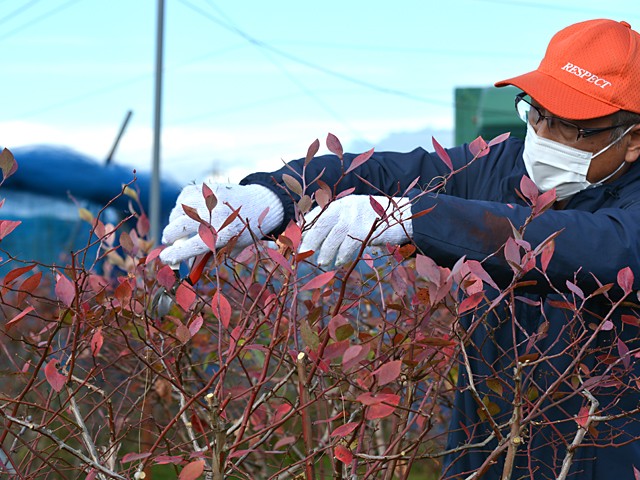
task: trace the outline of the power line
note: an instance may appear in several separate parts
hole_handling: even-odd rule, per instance
[[[47,19],[52,16],[66,9],[72,5],[82,0],[69,0],[69,1],[45,13],[14,29],[4,33],[5,34],[0,35],[0,41],[4,40],[18,33],[22,33],[22,32],[35,24]]]
[[[549,10],[554,10],[586,14],[593,13],[591,14],[601,15],[606,12],[606,15],[619,15],[625,18],[629,16],[629,13],[634,13],[636,12],[624,11],[614,11],[604,8],[586,8],[583,1],[579,7],[573,7],[556,3],[549,3],[526,1],[521,1],[515,2],[512,0],[472,0],[472,1],[484,3],[491,3],[510,6],[508,7],[522,7]]]
[[[351,44],[294,40],[270,42],[273,43],[288,45],[293,43],[297,46],[306,46],[314,48],[345,50],[369,51],[377,53],[382,52],[392,52],[403,53],[412,55],[419,54],[426,54],[448,58],[455,57],[465,57],[476,58],[480,57],[515,58],[519,59],[524,57],[537,58],[537,56],[520,51],[516,52],[476,50],[467,49],[461,50],[449,50],[442,48],[414,47],[386,45],[356,44]]]
[[[20,7],[12,12],[8,14],[4,17],[0,19],[0,24],[3,24],[8,20],[18,15],[24,11],[27,10],[34,5],[40,2],[42,0],[32,0],[32,1]]]
[[[382,86],[356,78],[311,62],[282,50],[260,40],[233,26],[229,25],[210,15],[187,0],[180,0],[180,2],[192,9],[201,15],[228,30],[240,36],[249,42],[255,45],[270,51],[278,55],[291,61],[328,75],[360,86],[381,93],[402,97],[412,100],[434,105],[446,106],[450,106],[450,102],[442,101],[425,97],[396,89]]]
[[[363,133],[354,127],[348,122],[334,109],[315,92],[309,88],[297,77],[290,72],[286,67],[267,51],[260,48],[260,46],[252,42],[252,45],[256,46],[267,59],[292,83],[298,87],[306,96],[310,98],[322,108],[326,112],[336,120],[344,125],[356,136],[365,137]],[[232,19],[219,7],[211,0],[208,0],[209,5],[218,12],[218,14],[225,18],[232,29],[237,32],[243,32]]]
[[[101,87],[67,99],[27,112],[23,114],[14,115],[14,119],[21,119],[38,115],[38,114],[77,103],[90,98],[114,91],[150,78],[152,72],[149,72],[123,81]],[[235,45],[199,56],[177,65],[169,69],[165,69],[165,71],[170,71],[177,68],[199,62],[203,59],[227,53],[240,48],[244,48],[244,45]]]

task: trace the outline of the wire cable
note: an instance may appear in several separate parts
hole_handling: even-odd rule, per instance
[[[3,24],[8,20],[18,15],[24,11],[27,10],[34,5],[40,2],[42,0],[32,0],[32,1],[20,7],[12,12],[1,18],[0,19],[0,24]]]
[[[212,16],[197,6],[186,0],[180,0],[181,3],[222,27],[240,36],[249,42],[274,53],[293,62],[307,67],[325,74],[360,86],[381,93],[397,96],[433,105],[450,106],[450,102],[425,97],[396,89],[382,86],[356,78],[340,72],[313,63],[282,50],[260,40],[233,26],[227,24]]]
[[[22,32],[35,24],[45,20],[56,14],[57,14],[82,0],[69,0],[69,1],[47,12],[12,30],[3,33],[0,37],[0,41],[4,40],[12,36]]]
[[[326,112],[337,121],[341,123],[357,137],[366,138],[365,134],[357,129],[348,122],[334,109],[315,92],[309,88],[297,77],[290,72],[283,64],[268,51],[265,50],[255,43],[251,42],[275,67],[279,69],[282,74],[292,83],[298,87],[303,93],[317,104]],[[228,23],[229,27],[238,32],[243,32],[232,19],[219,7],[212,1],[212,0],[208,0],[209,5],[220,15],[225,18]]]

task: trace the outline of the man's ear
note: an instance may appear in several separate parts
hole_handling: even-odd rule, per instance
[[[631,129],[628,134],[629,141],[626,147],[625,157],[625,161],[629,163],[633,163],[640,158],[640,123]]]

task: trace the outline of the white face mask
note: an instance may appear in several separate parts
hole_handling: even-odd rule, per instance
[[[624,160],[617,169],[605,178],[595,183],[590,183],[586,178],[590,163],[594,158],[603,153],[623,138],[634,127],[631,126],[618,138],[596,153],[580,150],[539,136],[528,122],[523,155],[524,162],[528,175],[542,193],[555,188],[557,200],[563,200],[583,190],[601,185],[615,175],[625,165]]]

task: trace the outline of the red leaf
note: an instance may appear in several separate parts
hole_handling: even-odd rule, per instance
[[[373,148],[366,152],[361,154],[354,158],[350,165],[347,169],[345,173],[348,173],[357,168],[369,160],[374,152]]]
[[[178,320],[176,318],[174,321],[176,324],[175,336],[183,344],[189,341],[192,337],[190,329]]]
[[[186,465],[181,471],[178,480],[195,480],[203,473],[205,464],[203,460],[196,460]]]
[[[217,234],[213,228],[205,223],[201,223],[198,228],[198,234],[199,236],[205,244],[211,251],[215,251],[216,247]]]
[[[2,171],[3,177],[3,181],[7,179],[17,171],[18,166],[13,155],[10,150],[4,148],[0,154],[0,168]]]
[[[346,350],[343,355],[343,365],[357,358],[361,354],[364,347],[361,345],[353,345],[346,349]]]
[[[347,189],[342,191],[336,195],[334,200],[338,200],[339,199],[347,196],[351,194],[355,191],[355,187],[351,187]]]
[[[231,307],[227,299],[223,295],[216,291],[212,298],[212,305],[213,313],[221,322],[225,328],[229,327],[232,312]]]
[[[191,337],[192,337],[198,333],[202,326],[204,321],[202,316],[198,315],[189,323],[188,327]]]
[[[450,158],[448,154],[444,148],[438,143],[434,137],[432,137],[432,143],[435,151],[438,156],[445,164],[452,172],[453,170],[453,166]]]
[[[609,320],[604,321],[601,328],[602,331],[609,331],[613,329],[614,327],[614,323]]]
[[[241,207],[238,207],[238,209],[232,209],[232,213],[226,218],[217,231],[221,231],[235,221],[239,216],[239,212]],[[264,218],[261,213],[259,220],[259,225],[261,225]],[[263,212],[265,216],[269,209],[267,206]]]
[[[625,267],[619,271],[617,277],[617,281],[619,285],[623,290],[625,294],[629,294],[633,288],[634,276],[632,271],[629,267]]]
[[[145,236],[149,233],[150,227],[150,222],[147,216],[143,213],[138,217],[138,218],[136,226],[136,229],[140,236],[144,237]]]
[[[365,262],[369,267],[369,268],[374,269],[374,263],[372,257],[367,253],[366,252],[363,256],[363,258]]]
[[[121,463],[128,463],[130,462],[140,460],[148,457],[152,454],[150,452],[140,453],[131,452],[123,456],[122,460],[121,458]]]
[[[479,136],[469,144],[469,149],[474,158],[479,158],[484,156],[489,153],[489,147],[481,136]]]
[[[541,262],[542,272],[546,272],[550,261],[554,253],[555,246],[555,242],[556,241],[552,240],[546,244],[542,251],[541,256]]]
[[[103,338],[102,332],[100,326],[93,335],[90,343],[92,355],[95,356],[93,357],[97,356],[103,344],[104,339]]]
[[[59,373],[57,366],[58,361],[55,358],[47,363],[44,369],[46,379],[51,386],[56,392],[60,392],[63,388],[67,380],[67,377]]]
[[[334,448],[334,455],[336,459],[345,464],[350,464],[353,460],[353,455],[351,451],[346,447],[342,445],[336,445]]]
[[[335,271],[330,271],[321,274],[311,280],[304,285],[299,289],[302,291],[309,290],[319,288],[325,285],[332,280],[335,274]]]
[[[156,464],[178,464],[182,462],[183,457],[178,455],[171,456],[165,455],[158,455],[154,460],[155,465]]]
[[[510,132],[506,132],[495,137],[488,143],[488,146],[491,147],[507,140],[510,136]]]
[[[504,247],[504,254],[505,258],[510,265],[513,270],[517,272],[519,270],[518,267],[520,264],[521,257],[520,256],[520,248],[517,244],[514,239],[510,237],[507,240]]]
[[[346,351],[349,347],[349,340],[345,340],[341,341],[338,341],[328,344],[323,353],[323,360],[328,361],[332,360],[339,357],[343,356]]]
[[[210,214],[217,204],[217,199],[215,195],[209,186],[205,183],[203,183],[202,188],[202,193],[204,197],[206,206]]]
[[[634,475],[635,480],[640,480],[640,470],[638,470],[634,465],[633,469]]]
[[[114,295],[118,300],[123,307],[129,303],[131,299],[133,291],[132,287],[127,278],[115,289]]]
[[[29,306],[24,310],[8,322],[6,323],[5,327],[8,332],[13,326],[14,326],[28,314],[35,309],[34,308],[33,306]]]
[[[58,275],[58,277],[55,288],[56,297],[61,300],[67,307],[71,306],[75,298],[76,293],[75,290],[75,286],[68,278],[63,275]]]
[[[300,197],[303,195],[303,188],[299,181],[292,176],[287,174],[283,174],[282,179],[286,185],[289,190],[294,193]]]
[[[293,272],[290,263],[282,254],[275,250],[267,247],[267,253],[271,259],[286,270],[291,273]]]
[[[368,420],[372,420],[386,417],[392,414],[395,410],[397,406],[388,405],[380,403],[381,404],[376,404],[371,406],[367,408],[365,418]]]
[[[378,385],[382,386],[392,382],[396,380],[399,376],[401,372],[401,368],[402,364],[401,360],[395,360],[384,364],[372,373],[377,377],[378,381]]]
[[[589,418],[589,409],[587,406],[583,406],[576,417],[576,421],[580,427],[585,428],[586,428],[587,422]]]
[[[162,247],[158,247],[156,248],[155,248],[147,255],[145,260],[145,264],[149,264],[150,263],[158,257],[160,253],[163,249]]]
[[[369,196],[370,203],[372,207],[378,216],[383,220],[387,218],[387,215],[384,209],[380,204],[373,196]]]
[[[324,208],[329,202],[331,198],[331,194],[328,192],[322,189],[318,189],[315,193],[315,199],[318,205],[322,208]]]
[[[20,267],[10,271],[4,278],[4,285],[7,285],[20,276],[25,273],[33,269],[37,265],[34,263],[24,267]]]
[[[126,232],[122,232],[120,235],[120,246],[128,253],[133,253],[134,247],[134,243],[132,239],[130,234]]]
[[[397,405],[399,402],[399,396],[395,394],[385,393],[379,393],[375,394],[373,393],[367,392],[357,396],[356,400],[366,406],[368,406],[384,402],[391,403]]]
[[[584,294],[582,290],[576,285],[568,280],[566,282],[568,289],[581,299],[584,299]]]
[[[333,430],[333,432],[329,435],[332,437],[337,437],[335,436],[343,437],[347,436],[357,428],[360,422],[349,422]]]
[[[196,221],[197,222],[202,223],[202,219],[198,213],[197,209],[187,205],[183,204],[181,205],[185,214],[190,218]]]
[[[393,413],[400,401],[400,396],[395,394],[385,393],[376,394],[364,393],[357,397],[357,401],[368,407],[365,417],[369,420],[379,418],[383,418]]]
[[[441,280],[440,270],[438,266],[432,258],[422,255],[418,254],[416,257],[416,269],[419,275],[424,278],[432,282],[437,286],[440,286]]]
[[[623,362],[623,364],[625,368],[629,368],[630,364],[629,348],[627,346],[624,342],[624,341],[619,338],[617,340],[618,353]]]
[[[539,193],[538,187],[535,184],[528,176],[524,175],[521,179],[520,184],[520,190],[525,197],[530,201],[532,205],[536,203]]]
[[[178,304],[183,310],[188,311],[193,304],[196,298],[196,294],[192,287],[185,282],[181,282],[176,291],[175,297]]]
[[[292,244],[294,250],[297,250],[301,242],[302,235],[301,228],[294,222],[290,222],[286,228],[284,232],[284,236],[290,240]]]
[[[550,206],[556,201],[556,193],[555,189],[551,189],[539,195],[535,203],[533,210],[534,215],[537,215],[548,208]]]
[[[343,148],[340,142],[336,136],[330,133],[328,133],[326,141],[326,145],[330,152],[336,155],[342,160],[343,154]]]
[[[21,221],[0,220],[0,240],[4,238],[12,232],[17,226],[21,224]]]
[[[250,453],[252,453],[258,451],[257,449],[239,449],[241,450],[236,450],[229,454],[227,458],[228,459],[238,458]]]
[[[293,408],[293,406],[287,403],[286,403],[279,405],[275,410],[274,418],[273,419],[273,423],[279,423]]]
[[[497,284],[493,280],[489,274],[485,270],[480,262],[475,260],[468,260],[466,263],[471,273],[472,273],[483,281],[497,290],[500,290]]]
[[[18,305],[20,305],[26,297],[27,295],[32,294],[35,289],[40,285],[40,280],[42,280],[42,272],[36,272],[25,280],[18,289],[20,291],[18,294]]]
[[[176,273],[169,265],[165,265],[158,271],[156,277],[158,284],[165,288],[167,290],[171,290],[176,282]]]
[[[636,326],[640,326],[640,318],[637,317],[632,315],[627,315],[623,314],[622,316],[621,314],[621,321],[624,323]]]
[[[308,150],[305,159],[305,165],[308,165],[310,161],[311,161],[318,151],[319,149],[319,141],[317,138],[308,148]]]
[[[484,292],[480,291],[466,298],[459,304],[458,313],[461,314],[470,310],[474,308],[481,302],[484,297]]]

